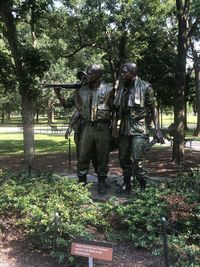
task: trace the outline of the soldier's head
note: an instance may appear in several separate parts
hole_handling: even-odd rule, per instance
[[[137,65],[134,63],[128,62],[130,63],[127,63],[123,64],[121,71],[121,79],[123,79],[123,80],[128,82],[129,81],[133,80],[136,77],[137,73]]]
[[[86,71],[87,75],[87,80],[88,84],[95,83],[93,82],[99,81],[102,75],[102,70],[100,66],[96,64],[93,64],[89,66],[88,67]]]
[[[82,84],[85,84],[86,83],[86,79],[87,77],[86,72],[82,71],[78,71],[77,75],[77,79],[79,79]]]

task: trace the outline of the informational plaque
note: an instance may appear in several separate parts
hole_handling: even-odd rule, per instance
[[[111,244],[102,242],[95,241],[81,240],[75,239],[77,240],[72,241],[71,248],[71,254],[74,255],[91,258],[104,260],[108,261],[112,261],[113,253],[113,248]]]

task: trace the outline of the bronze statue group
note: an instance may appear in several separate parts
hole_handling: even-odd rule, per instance
[[[131,194],[131,177],[133,176],[138,182],[141,190],[144,192],[146,185],[147,172],[145,166],[145,158],[144,147],[149,141],[149,132],[147,122],[147,116],[150,116],[154,124],[155,132],[155,137],[158,143],[164,143],[159,124],[159,119],[155,96],[151,84],[140,79],[137,75],[137,66],[133,63],[125,63],[122,67],[120,75],[120,81],[116,93],[112,86],[105,84],[102,80],[102,70],[100,66],[95,64],[89,65],[85,72],[80,71],[77,75],[81,82],[81,87],[75,91],[74,98],[74,102],[76,109],[71,121],[70,125],[65,134],[65,138],[68,138],[73,127],[77,153],[77,170],[78,182],[87,185],[87,175],[91,161],[98,178],[98,194],[105,194],[107,189],[106,178],[107,180],[109,157],[111,146],[111,140],[117,140],[119,148],[119,160],[123,176],[123,183],[115,192]],[[65,101],[61,96],[59,90],[55,90],[61,103],[65,108]]]

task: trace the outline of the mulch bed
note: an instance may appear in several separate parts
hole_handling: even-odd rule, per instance
[[[171,161],[171,147],[164,147],[161,149],[154,148],[146,154],[146,163],[149,177],[167,177],[171,178],[176,177],[178,170],[177,164]],[[69,164],[69,156],[68,152],[64,153],[54,153],[48,154],[36,155],[32,167],[33,170],[42,170],[61,174],[76,173],[76,166],[77,162],[75,153],[72,153],[71,158],[71,164]],[[4,157],[0,156],[0,169],[8,169],[12,171],[21,171],[24,167],[23,157],[18,155],[19,156],[8,156]],[[185,152],[185,160],[184,167],[183,171],[188,173],[192,168],[197,167],[200,163],[200,152],[192,149],[187,149]],[[119,165],[118,154],[119,152],[115,151],[110,154],[109,170],[109,174],[117,175],[121,175],[121,169]],[[93,172],[92,166],[90,171]]]

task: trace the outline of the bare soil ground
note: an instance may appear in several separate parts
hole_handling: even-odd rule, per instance
[[[8,231],[1,235],[2,229],[0,229],[0,267],[70,267],[69,265],[63,264],[59,264],[53,259],[46,252],[38,250],[32,246],[31,241],[26,238],[23,234],[12,227],[12,222],[8,221],[7,226]],[[150,252],[143,250],[139,250],[135,248],[133,243],[123,242],[125,243],[114,243],[114,255],[113,262],[94,261],[94,267],[100,266],[103,267],[109,266],[114,267],[160,267],[165,266],[164,261],[162,257],[153,257]],[[147,166],[149,177],[157,177],[174,178],[177,174],[177,164],[171,162],[171,147],[164,147],[163,149],[159,150],[155,148],[148,152],[146,159],[147,159]],[[35,170],[45,170],[65,175],[76,171],[76,157],[74,153],[71,156],[71,164],[69,164],[69,156],[67,152],[67,153],[36,155],[32,168]],[[23,160],[21,156],[13,156],[1,157],[0,155],[0,169],[8,169],[12,171],[19,171],[23,169]],[[184,172],[190,172],[190,169],[196,167],[200,162],[199,151],[192,149],[187,149],[185,155]],[[121,175],[121,171],[118,160],[118,154],[116,151],[111,153],[110,158],[110,174],[118,176]],[[84,267],[88,264],[83,264],[79,267]]]
[[[0,267],[72,267],[66,263],[60,264],[53,259],[53,258],[49,256],[47,252],[39,250],[32,246],[31,241],[24,237],[22,233],[12,230],[3,241],[0,237]],[[100,260],[94,260],[94,267],[158,267],[164,267],[164,262],[162,257],[153,257],[149,251],[140,249],[136,249],[132,243],[128,242],[124,242],[122,243],[113,243],[113,261],[111,262]],[[81,259],[80,265],[76,265],[79,267],[87,267],[88,265],[86,257],[85,259]]]
[[[69,155],[68,151],[65,153],[54,153],[48,154],[36,155],[32,167],[33,170],[41,170],[46,171],[53,172],[65,175],[76,172],[76,164],[77,164],[75,152],[72,152],[70,158],[71,160],[69,162]],[[149,151],[146,156],[146,163],[149,177],[167,177],[171,178],[176,177],[178,169],[177,164],[171,161],[171,147],[164,147],[158,150],[159,149],[154,148]],[[24,167],[23,156],[8,156],[4,157],[0,156],[0,169],[8,169],[12,171],[21,171]],[[190,169],[196,167],[200,164],[200,151],[193,149],[188,148],[185,152],[185,162],[183,168],[184,173],[190,172]],[[116,150],[110,154],[109,170],[110,168],[109,174],[114,175],[121,175],[121,169],[119,166],[118,156],[118,152]],[[91,168],[91,173],[94,170]]]

